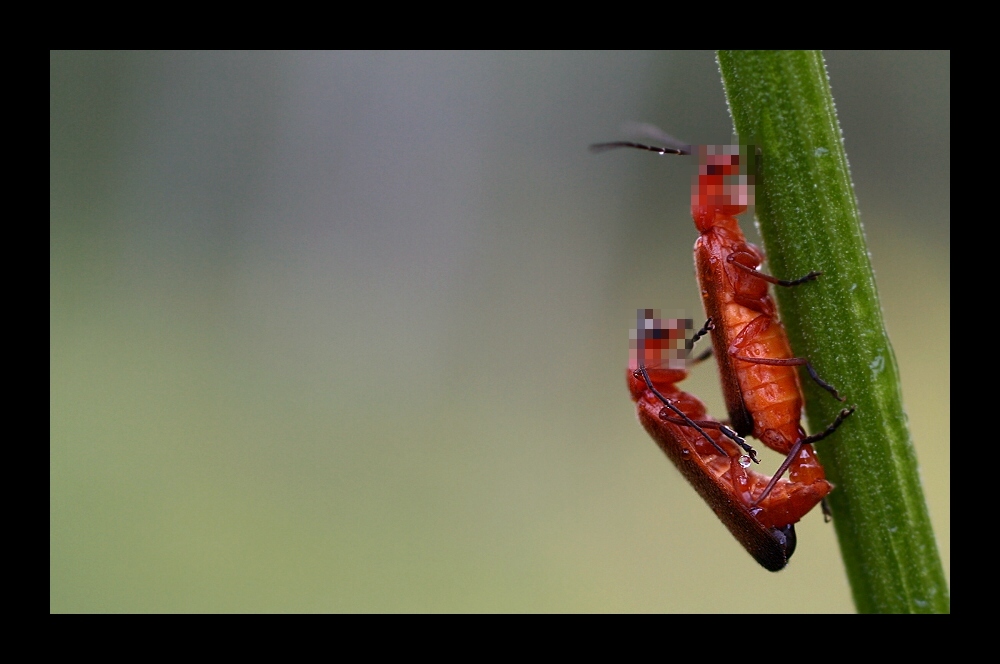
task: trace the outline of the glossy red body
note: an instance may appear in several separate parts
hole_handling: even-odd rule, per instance
[[[787,455],[796,443],[807,437],[800,423],[803,399],[796,367],[757,363],[739,358],[786,359],[793,357],[785,330],[778,319],[767,281],[748,270],[757,270],[765,257],[757,247],[747,242],[735,217],[752,203],[752,187],[746,178],[739,179],[741,154],[726,153],[731,146],[702,146],[698,182],[692,191],[692,215],[700,235],[694,249],[697,274],[705,311],[714,323],[712,337],[731,426],[741,435],[752,435],[768,447]],[[789,467],[791,481],[809,484],[825,480],[825,474],[810,445],[804,443]]]
[[[631,397],[636,403],[638,417],[643,427],[712,509],[733,535],[757,561],[768,570],[777,571],[784,568],[795,547],[794,524],[813,508],[833,488],[822,476],[806,483],[801,479],[781,478],[766,497],[755,505],[771,478],[753,471],[737,446],[716,429],[706,427],[702,430],[725,451],[725,456],[692,426],[671,421],[677,419],[649,387],[636,368],[634,359],[627,376]],[[657,391],[692,420],[704,422],[709,419],[700,400],[678,388],[676,384],[687,376],[686,370],[664,368],[654,365],[647,368],[650,380]]]

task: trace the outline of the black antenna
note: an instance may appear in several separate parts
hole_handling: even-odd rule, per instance
[[[661,155],[668,154],[688,155],[692,154],[690,145],[685,145],[674,148],[672,147],[661,147],[626,141],[618,141],[614,142],[593,144],[589,146],[590,151],[598,153],[617,148],[625,147],[638,149],[655,152]]]

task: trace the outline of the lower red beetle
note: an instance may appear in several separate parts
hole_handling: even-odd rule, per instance
[[[750,469],[751,460],[738,448],[739,439],[723,424],[707,416],[704,405],[694,396],[680,390],[676,384],[688,376],[684,365],[690,346],[685,337],[691,321],[658,318],[653,310],[639,310],[627,377],[629,389],[641,424],[746,550],[766,569],[774,572],[784,568],[795,549],[794,525],[832,490],[832,485],[819,474],[801,473],[775,480]]]

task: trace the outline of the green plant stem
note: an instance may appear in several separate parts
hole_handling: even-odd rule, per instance
[[[797,355],[808,357],[820,375],[837,387],[857,409],[835,434],[816,446],[836,490],[829,496],[839,541],[857,609],[862,612],[950,612],[950,597],[918,475],[918,465],[904,414],[897,364],[885,329],[822,54],[814,51],[782,52],[718,51],[718,62],[739,141],[761,146],[762,158],[756,192],[756,212],[771,274],[788,280],[818,269],[824,275],[818,280],[795,288],[776,288],[782,318]],[[805,378],[806,410],[811,431],[822,431],[844,406]]]

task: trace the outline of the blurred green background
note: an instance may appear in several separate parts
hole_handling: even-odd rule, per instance
[[[620,139],[624,121],[651,122],[692,143],[730,142],[732,129],[713,53],[55,53],[50,54],[50,611],[853,611],[833,529],[816,510],[799,524],[799,548],[786,571],[771,574],[754,563],[638,426],[625,387],[628,330],[638,306],[702,316],[690,253],[696,236],[687,205],[693,160],[625,151],[594,156],[585,149],[591,142]],[[940,548],[950,575],[950,55],[946,52],[829,52],[828,68]],[[721,417],[725,413],[714,368],[705,366],[683,385]]]

